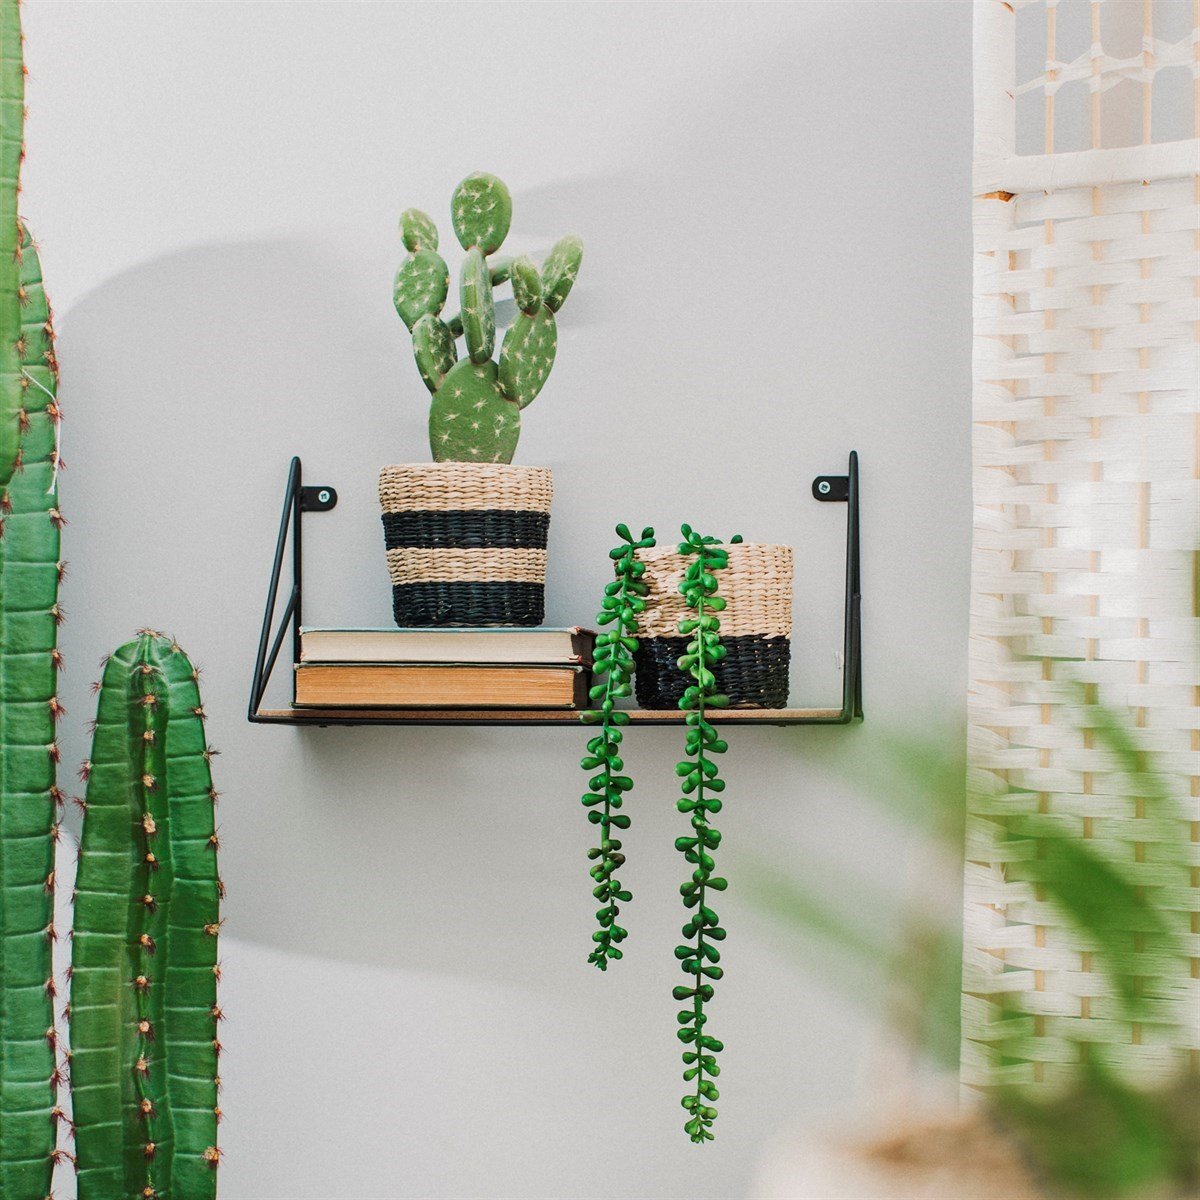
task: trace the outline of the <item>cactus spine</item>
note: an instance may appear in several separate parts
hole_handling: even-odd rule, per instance
[[[88,781],[77,887],[71,995],[72,1087],[80,1200],[115,1200],[122,1197],[168,1200],[211,1200],[216,1195],[218,1058],[217,947],[221,885],[218,877],[210,757],[195,669],[177,644],[148,630],[110,657],[101,684],[92,756],[85,769]]]
[[[57,833],[56,722],[62,711],[57,701],[57,675],[61,660],[57,648],[60,516],[57,505],[56,372],[49,315],[36,251],[16,212],[23,152],[24,74],[18,0],[0,3],[0,479],[0,1021],[4,1042],[0,1063],[0,1195],[7,1200],[41,1200],[49,1194],[56,1152],[57,1080],[51,948],[53,937],[54,840]]]
[[[512,202],[508,188],[493,175],[477,172],[463,180],[454,191],[451,208],[454,231],[466,254],[460,277],[460,314],[443,321],[441,314],[449,294],[450,274],[438,252],[438,231],[433,221],[417,208],[404,211],[399,225],[408,255],[395,276],[394,305],[411,334],[419,374],[433,395],[428,429],[434,461],[511,462],[520,434],[520,413],[541,391],[555,359],[557,340],[556,314],[573,285],[582,257],[582,240],[566,236],[555,245],[540,272],[530,258],[489,258],[501,247],[511,224]],[[502,342],[498,364],[493,359],[496,335],[494,288],[511,279],[518,312]],[[456,338],[464,337],[468,357],[459,361]]]

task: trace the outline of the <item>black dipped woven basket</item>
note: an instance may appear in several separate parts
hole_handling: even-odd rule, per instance
[[[553,485],[550,468],[447,462],[383,467],[380,474],[379,489],[395,621],[401,627],[442,626],[534,626],[543,622],[546,551]]]
[[[718,691],[728,695],[731,707],[785,708],[788,702],[792,613],[793,554],[790,546],[739,542],[723,547],[729,552],[729,565],[718,573],[719,593],[728,604],[720,615],[722,644],[727,656],[713,668]],[[635,690],[639,706],[650,709],[675,709],[691,680],[676,665],[690,638],[678,634],[678,622],[692,615],[678,589],[689,561],[668,546],[637,551],[647,568],[642,580],[647,584],[646,609],[640,620],[639,642],[635,657]]]

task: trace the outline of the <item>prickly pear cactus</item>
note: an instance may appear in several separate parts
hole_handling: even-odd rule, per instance
[[[56,1048],[51,951],[53,937],[54,841],[57,833],[56,720],[63,714],[57,699],[57,674],[62,662],[57,647],[60,515],[57,504],[57,384],[50,320],[37,253],[17,214],[18,181],[22,155],[24,91],[18,0],[0,2],[0,611],[0,1195],[6,1200],[41,1200],[49,1194],[56,1151]]]
[[[210,760],[196,670],[176,643],[145,630],[108,659],[100,689],[91,760],[85,767],[87,790],[77,886],[71,991],[72,1088],[80,1200],[157,1197],[161,1200],[214,1200],[216,1189],[220,1011],[216,996],[220,893]]]
[[[476,172],[462,181],[452,194],[451,213],[456,236],[467,254],[460,275],[460,313],[443,319],[441,314],[448,294],[448,272],[438,252],[438,232],[432,220],[420,210],[408,209],[401,216],[401,233],[409,255],[397,273],[394,297],[396,308],[412,335],[414,355],[421,378],[433,394],[429,422],[430,446],[435,461],[511,462],[520,433],[520,410],[533,401],[541,391],[553,365],[557,347],[556,315],[576,279],[582,256],[582,240],[571,235],[556,243],[540,272],[530,258],[490,258],[500,247],[511,225],[512,203],[508,188],[495,176]],[[503,338],[498,364],[493,361],[496,339],[494,288],[510,280],[519,312]],[[460,362],[455,339],[464,338],[467,357]]]

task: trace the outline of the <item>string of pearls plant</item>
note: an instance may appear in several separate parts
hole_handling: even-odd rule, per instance
[[[627,830],[632,819],[619,811],[634,782],[624,771],[621,753],[622,727],[629,723],[629,714],[616,708],[616,700],[630,696],[639,616],[645,607],[644,564],[635,557],[636,550],[655,546],[653,528],[645,527],[637,540],[623,523],[615,528],[622,543],[610,551],[616,578],[606,586],[597,622],[613,628],[597,636],[593,670],[600,680],[590,689],[590,699],[600,701],[600,707],[582,713],[583,722],[600,726],[598,734],[587,742],[587,753],[580,762],[583,769],[598,772],[591,777],[581,803],[588,808],[588,821],[600,829],[600,844],[588,851],[594,896],[602,905],[595,913],[599,927],[592,935],[594,945],[587,961],[604,971],[610,961],[623,957],[618,944],[627,937],[627,930],[617,924],[619,905],[632,899],[632,893],[622,887],[615,873],[625,860],[620,839],[612,836],[612,829]]]
[[[679,837],[674,844],[694,870],[680,888],[684,904],[691,914],[681,931],[685,940],[674,952],[690,982],[672,989],[675,1000],[692,1002],[677,1012],[679,1040],[685,1045],[683,1079],[691,1086],[680,1102],[689,1115],[683,1127],[694,1144],[712,1140],[719,1091],[714,1081],[721,1071],[715,1057],[724,1043],[706,1033],[706,1004],[714,998],[713,982],[722,978],[718,945],[727,935],[709,901],[709,893],[725,891],[728,880],[715,874],[714,853],[722,838],[708,819],[721,811],[724,786],[713,757],[726,753],[727,745],[706,718],[706,709],[725,707],[729,698],[718,692],[713,667],[727,654],[720,642],[718,615],[727,605],[718,594],[717,572],[728,565],[728,555],[715,538],[698,534],[683,524],[679,554],[692,557],[679,589],[695,615],[679,622],[679,634],[691,637],[677,665],[693,680],[678,703],[686,711],[685,757],[675,768],[683,794],[676,807],[690,817],[691,835]]]

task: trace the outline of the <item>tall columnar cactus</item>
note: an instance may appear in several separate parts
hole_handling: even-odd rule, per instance
[[[56,1071],[51,946],[53,936],[54,840],[57,832],[56,721],[62,712],[57,699],[57,675],[61,662],[57,646],[60,516],[57,505],[56,373],[49,313],[36,251],[16,212],[23,150],[24,76],[18,0],[2,0],[0,7],[0,1037],[0,1195],[6,1200],[42,1200],[50,1191],[55,1152]]]
[[[195,668],[175,643],[148,630],[109,658],[101,685],[91,761],[86,765],[87,793],[77,886],[71,991],[72,1091],[80,1200],[211,1200],[216,1195],[218,1058],[217,951],[220,894],[210,761]]]
[[[495,176],[476,172],[457,185],[452,200],[452,222],[457,237],[466,254],[460,273],[460,314],[445,321],[441,316],[450,291],[450,272],[438,252],[438,232],[432,220],[420,210],[407,209],[399,222],[408,255],[395,277],[394,306],[412,335],[414,355],[421,377],[433,395],[429,423],[430,446],[435,461],[511,462],[520,433],[520,412],[541,392],[553,364],[557,345],[556,315],[571,290],[582,259],[582,241],[574,236],[563,237],[554,247],[540,270],[526,255],[513,260],[492,257],[504,241],[511,223],[512,203],[508,188]],[[496,335],[494,287],[510,278],[518,311],[501,344],[498,361],[494,361]],[[459,360],[457,338],[463,338],[468,357]]]

